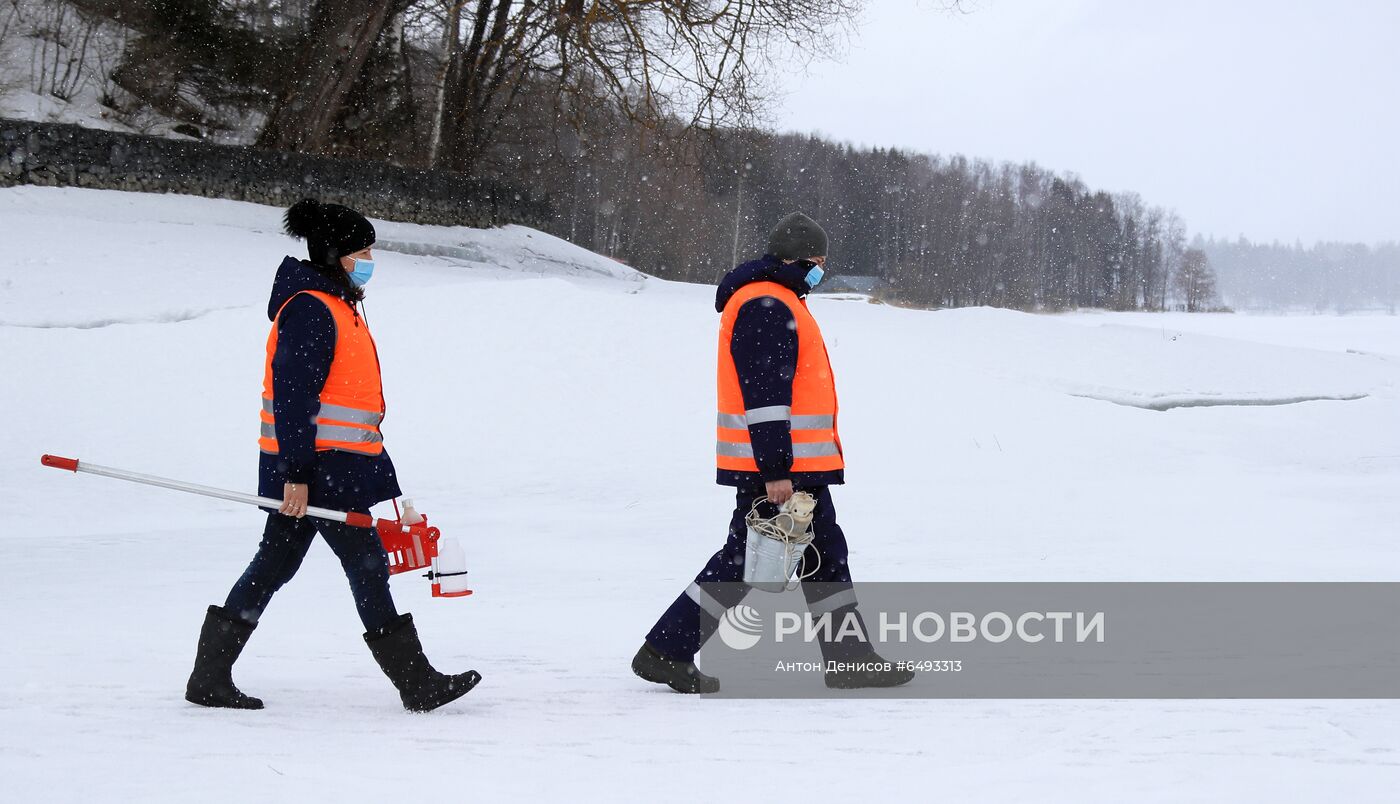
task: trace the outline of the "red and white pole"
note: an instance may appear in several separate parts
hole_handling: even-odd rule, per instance
[[[400,520],[377,519],[368,514],[339,511],[317,507],[307,507],[306,516],[345,523],[350,526],[374,529],[385,548],[391,575],[431,567],[432,597],[464,597],[474,593],[466,586],[466,571],[460,547],[454,539],[447,538],[448,554],[444,562],[439,560],[441,535],[438,528],[429,526],[426,517],[413,524],[403,524]],[[284,501],[125,470],[47,454],[40,458],[44,466],[123,480],[130,482],[275,510],[279,509]],[[445,582],[449,587],[443,590],[444,578],[451,579]]]
[[[40,459],[44,466],[81,473],[86,473],[213,498],[276,510],[284,503],[280,500],[222,489],[104,466],[74,459],[45,454]],[[317,507],[307,507],[306,515],[322,519],[343,522],[353,527],[375,528],[381,531],[396,531],[405,534],[413,533],[413,526],[405,525],[393,520],[377,519],[367,514],[339,511]]]

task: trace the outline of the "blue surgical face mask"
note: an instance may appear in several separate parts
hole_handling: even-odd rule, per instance
[[[354,262],[354,270],[348,273],[349,278],[353,285],[360,287],[364,286],[372,277],[375,266],[374,261],[370,260],[356,259]]]
[[[824,268],[820,265],[813,265],[806,275],[805,280],[809,288],[813,289],[822,281],[824,274]]]

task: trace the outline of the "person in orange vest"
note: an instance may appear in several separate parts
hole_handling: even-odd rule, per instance
[[[801,584],[812,615],[832,614],[835,623],[856,612],[845,537],[837,522],[829,486],[844,483],[844,458],[837,425],[838,406],[833,373],[821,332],[804,299],[821,280],[826,262],[827,235],[814,220],[798,212],[781,220],[770,235],[766,255],[731,270],[719,284],[715,307],[721,315],[718,356],[717,483],[736,488],[736,501],[726,543],[658,620],[633,659],[632,669],[639,677],[683,693],[718,692],[720,681],[701,672],[694,662],[697,651],[716,630],[725,610],[739,603],[747,589],[742,585],[747,533],[746,517],[757,500],[760,514],[768,518],[799,489],[816,498],[810,551],[817,552],[818,569]],[[895,686],[913,679],[912,671],[891,668],[888,672],[835,670],[826,674],[826,685],[837,688]],[[868,645],[822,644],[824,658],[852,664],[873,664]]]
[[[375,530],[305,516],[308,506],[367,513],[372,505],[401,495],[393,464],[384,448],[381,428],[385,407],[377,349],[359,305],[373,271],[374,226],[351,208],[308,199],[293,205],[283,217],[286,233],[307,242],[308,260],[286,257],[277,271],[268,308],[272,326],[267,339],[261,412],[259,496],[283,499],[281,508],[269,513],[258,551],[221,606],[208,606],[185,699],[207,707],[262,709],[263,702],[238,690],[230,672],[275,592],[295,575],[316,534],[320,533],[342,563],[373,658],[397,689],[405,709],[429,711],[466,695],[481,679],[475,671],[451,675],[440,673],[426,660],[411,614],[398,614],[390,592],[388,556]]]

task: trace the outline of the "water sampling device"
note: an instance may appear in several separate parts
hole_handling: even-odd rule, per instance
[[[388,555],[390,575],[428,568],[426,576],[431,582],[431,597],[465,597],[474,593],[468,587],[464,553],[456,538],[442,536],[438,528],[430,526],[426,518],[414,510],[411,500],[405,499],[405,506],[398,519],[376,518],[368,514],[338,511],[317,507],[307,507],[306,516],[341,522],[353,527],[374,528]],[[106,477],[275,510],[283,504],[281,500],[206,486],[103,466],[74,459],[45,454],[40,458],[43,466]]]

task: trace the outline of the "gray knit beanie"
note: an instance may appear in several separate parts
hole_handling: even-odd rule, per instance
[[[771,232],[767,247],[767,253],[784,260],[794,260],[827,255],[828,239],[824,230],[812,219],[798,211],[789,215],[782,219]]]

